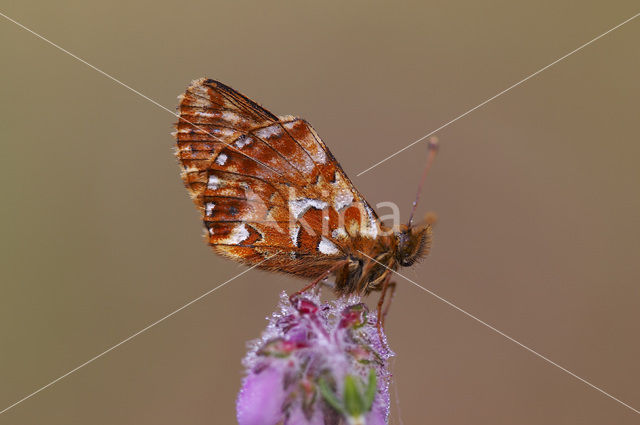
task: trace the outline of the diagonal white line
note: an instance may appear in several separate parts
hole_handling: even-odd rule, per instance
[[[138,91],[116,78],[86,61],[55,43],[51,41],[27,27],[6,15],[0,12],[0,16],[1,16],[37,37],[52,46],[77,60],[104,76],[134,93],[176,117],[181,121],[186,123],[210,136],[215,139],[216,137],[206,129],[182,117],[168,108],[151,98]],[[244,153],[239,151],[236,147],[228,143],[221,141],[217,143],[221,143],[238,152],[244,155]]]
[[[639,16],[640,16],[639,12],[623,22],[594,38],[535,72],[493,96],[448,122],[418,139],[401,149],[357,174],[358,177],[399,154],[441,130],[445,128],[483,106],[537,75],[561,61],[586,47],[608,34],[624,25]]]
[[[128,337],[104,351],[50,382],[32,393],[17,401],[0,411],[0,415],[34,396],[40,392],[48,388],[68,376],[98,359],[155,326],[195,303],[205,297],[234,280],[260,265],[261,264],[271,258],[271,256],[245,270],[210,290],[170,313]]]
[[[558,368],[577,379],[610,398],[638,414],[640,414],[640,411],[617,398],[593,384],[560,365],[534,350],[491,325],[472,314],[461,308],[430,290],[424,287],[407,277],[381,263],[363,252],[358,250],[364,256],[382,266],[438,299],[448,305],[490,329],[528,351],[538,357]]]
[[[556,64],[561,61],[591,44],[634,19],[640,15],[639,12],[623,22],[594,38],[568,53],[493,96],[436,129],[430,132],[389,156],[357,174],[358,177],[429,137],[439,131],[483,106]],[[55,43],[49,40],[15,20],[0,12],[1,16],[54,47],[67,54],[120,85],[124,87],[162,109],[183,120],[183,121],[213,137],[211,133],[195,124],[190,122],[156,101],[138,91],[121,81],[91,64]],[[226,144],[231,147],[233,145]]]
[[[270,256],[230,279],[214,288],[169,314],[123,340],[117,344],[90,359],[27,396],[26,396],[0,411],[0,415],[37,394],[80,369],[98,359],[127,342],[186,308],[237,278],[251,270],[270,258]],[[86,65],[106,77],[162,109],[177,117],[183,121],[213,137],[211,133],[195,124],[190,122],[161,104],[93,65],[55,43],[51,41],[4,14],[0,11],[1,16],[54,47]],[[225,143],[228,146],[235,149],[232,145]]]
[[[423,140],[458,120],[533,77],[627,23],[636,18],[639,13],[591,40],[523,79],[452,120],[408,145],[404,148],[356,175],[361,175]],[[0,412],[2,414],[47,388],[127,342],[213,292],[261,264],[262,262],[251,267],[195,299],[101,353],[25,397],[12,404]],[[398,275],[468,316],[529,351],[539,357],[635,412],[640,414],[637,410],[601,389],[547,358],[476,317],[399,273],[390,269],[394,273]],[[106,77],[136,94],[162,109],[210,135],[208,131],[190,122],[164,106],[107,73],[92,65],[81,58],[49,40],[4,14],[0,12],[1,16],[54,47],[79,61]],[[373,261],[377,261],[361,252]]]
[[[55,43],[51,41],[25,26],[6,15],[0,12],[0,16],[1,16],[37,37],[50,45],[72,57],[106,77],[136,94],[162,109],[174,115],[179,117],[177,114],[159,103],[112,76],[67,50]]]

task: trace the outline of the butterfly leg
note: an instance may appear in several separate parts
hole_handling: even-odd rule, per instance
[[[389,299],[386,306],[383,310],[382,315],[382,325],[384,328],[384,323],[394,297],[397,284],[395,283],[397,282],[389,282],[388,287],[391,291],[390,296],[389,294]]]
[[[340,261],[335,264],[317,278],[300,290],[296,292],[289,297],[289,300],[292,301],[300,295],[311,289],[315,287],[323,280],[329,276],[332,272],[341,267],[345,265],[348,261]]]
[[[377,317],[376,326],[381,342],[384,342],[382,331],[383,323],[384,321],[383,308],[386,295],[389,285],[391,276],[388,272],[383,281],[381,290],[382,292],[377,305]]]

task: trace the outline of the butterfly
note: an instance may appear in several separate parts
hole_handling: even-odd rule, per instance
[[[428,253],[431,239],[431,222],[402,225],[391,228],[383,223],[353,184],[330,151],[307,121],[293,116],[276,116],[242,94],[216,80],[200,79],[192,82],[184,94],[179,96],[179,120],[174,134],[177,140],[176,155],[182,166],[182,178],[202,216],[209,245],[218,253],[233,260],[267,270],[281,272],[312,280],[305,290],[333,274],[335,293],[340,294],[367,294],[373,291],[383,291],[378,306],[379,318],[387,289],[396,285],[390,281],[391,271],[411,264]]]

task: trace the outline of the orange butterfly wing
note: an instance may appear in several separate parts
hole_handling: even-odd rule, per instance
[[[338,163],[314,130],[306,121],[291,116],[277,117],[240,93],[214,80],[201,79],[193,82],[179,99],[180,120],[176,126],[177,154],[183,168],[182,177],[203,217],[209,243],[219,254],[250,265],[263,261],[258,267],[294,274],[303,277],[314,277],[326,271],[337,260],[351,254],[353,239],[375,239],[381,230],[378,217],[355,188]]]

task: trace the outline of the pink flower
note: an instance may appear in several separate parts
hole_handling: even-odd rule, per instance
[[[237,401],[237,415],[238,423],[244,425],[259,425],[276,424],[282,419],[282,406],[284,403],[286,395],[282,386],[280,371],[273,368],[266,368],[260,372],[247,375],[245,379]],[[264,395],[269,393],[269,397]]]
[[[239,425],[337,425],[343,423],[354,425],[382,425],[387,423],[389,408],[388,388],[390,380],[387,364],[393,353],[387,348],[386,341],[381,341],[376,328],[376,318],[356,296],[324,303],[315,295],[302,295],[291,300],[283,293],[277,312],[273,313],[261,338],[252,342],[243,362],[248,371],[237,399],[237,417]]]

